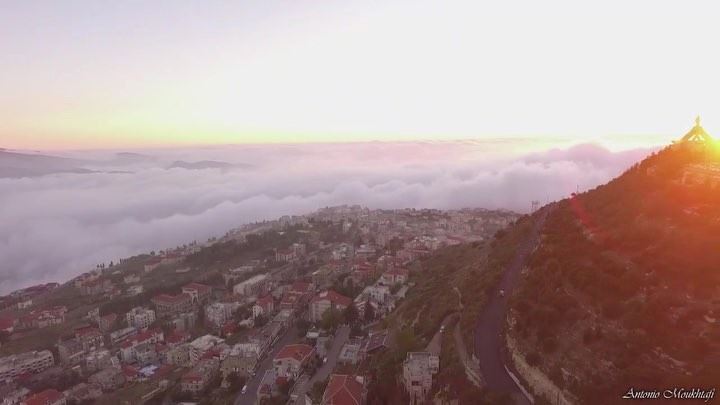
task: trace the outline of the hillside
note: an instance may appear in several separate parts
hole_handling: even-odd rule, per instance
[[[538,249],[532,254],[520,285],[512,297],[509,337],[517,341],[519,350],[530,365],[538,367],[560,388],[570,393],[582,403],[607,403],[618,400],[630,387],[653,389],[669,387],[707,387],[720,381],[720,207],[720,189],[716,182],[717,149],[680,144],[654,154],[607,184],[560,202],[548,217]]]
[[[374,370],[368,398],[370,403],[400,403],[407,400],[402,395],[396,376],[401,372],[401,364],[408,350],[421,350],[427,346],[443,324],[449,325],[448,330],[453,332],[444,334],[441,341],[440,371],[434,384],[438,397],[448,400],[457,400],[459,404],[509,404],[513,402],[507,393],[473,385],[466,375],[465,364],[472,364],[471,356],[475,347],[474,337],[480,311],[486,305],[489,295],[501,277],[504,268],[516,253],[516,246],[526,238],[533,224],[533,217],[522,216],[508,229],[499,230],[488,242],[475,242],[441,248],[427,257],[414,262],[411,266],[411,280],[413,287],[409,289],[406,297],[386,320],[382,322],[382,328],[390,328],[396,337],[393,349],[374,359],[370,368]]]

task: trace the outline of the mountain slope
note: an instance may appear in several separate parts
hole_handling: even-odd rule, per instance
[[[531,257],[519,288],[511,299],[510,337],[517,341],[519,350],[527,362],[543,371],[557,386],[569,392],[582,403],[606,403],[617,401],[630,387],[661,390],[667,387],[699,387],[720,381],[720,254],[720,188],[714,183],[712,171],[719,160],[715,150],[681,145],[667,148],[651,156],[608,184],[560,202],[547,219],[540,246]]]
[[[85,162],[79,160],[53,156],[45,155],[13,152],[2,149],[0,151],[0,178],[10,178],[33,177],[56,173],[88,173],[92,171],[82,167]]]

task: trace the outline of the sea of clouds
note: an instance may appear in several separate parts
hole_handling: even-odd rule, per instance
[[[39,282],[56,281],[62,282],[103,262],[224,234],[227,230],[248,222],[291,214],[308,213],[322,207],[343,204],[359,204],[374,208],[428,207],[445,209],[468,207],[503,208],[527,213],[532,199],[546,202],[563,198],[578,188],[583,191],[608,181],[651,152],[649,148],[612,152],[592,143],[541,151],[519,141],[495,140],[490,141],[221,146],[198,148],[141,150],[64,152],[62,156],[78,160],[89,173],[53,173],[40,176],[0,178],[0,294]]]

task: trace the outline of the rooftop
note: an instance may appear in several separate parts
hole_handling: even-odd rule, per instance
[[[330,377],[322,399],[322,404],[327,405],[360,405],[362,401],[364,387],[357,379],[357,377],[346,375],[333,374]]]
[[[27,405],[45,405],[54,403],[64,397],[64,394],[54,389],[47,389],[27,398],[24,402]]]
[[[211,287],[200,283],[194,282],[193,282],[183,286],[183,289],[192,289],[196,290],[200,292],[208,292],[212,290],[212,288]]]
[[[332,290],[328,290],[322,292],[318,294],[313,298],[312,302],[315,302],[323,300],[328,300],[335,304],[344,306],[348,306],[352,303],[352,299],[344,296]]]
[[[275,357],[274,360],[290,359],[294,359],[298,361],[303,362],[311,355],[314,350],[311,346],[304,344],[293,344],[283,347],[278,353]]]

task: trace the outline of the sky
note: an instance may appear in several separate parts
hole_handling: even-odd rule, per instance
[[[696,115],[702,115],[707,129],[720,128],[720,58],[714,50],[720,34],[719,6],[713,1],[506,1],[502,2],[401,0],[375,1],[140,1],[100,2],[92,0],[56,1],[1,1],[0,7],[0,148],[56,150],[264,143],[393,141],[562,137],[580,140],[612,139],[615,144],[638,144],[647,139],[666,142],[687,130]]]
[[[531,200],[553,201],[607,182],[652,151],[689,131],[697,114],[710,134],[720,132],[720,62],[715,41],[720,37],[719,6],[709,1],[455,1],[397,0],[375,1],[211,1],[0,1],[0,149],[0,186],[0,294],[39,282],[64,281],[103,262],[217,236],[247,222],[309,212],[328,205],[361,204],[373,208],[503,208],[527,213]]]

